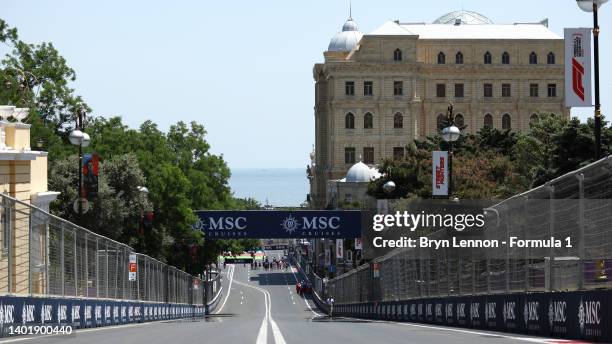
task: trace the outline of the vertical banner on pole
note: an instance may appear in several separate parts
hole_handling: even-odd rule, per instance
[[[344,259],[344,249],[343,242],[344,244],[344,239],[336,239],[336,259]]]
[[[432,151],[432,160],[433,164],[432,169],[432,195],[437,196],[448,196],[448,151]]]
[[[565,46],[565,105],[568,107],[589,107],[593,106],[592,97],[592,81],[591,66],[591,28],[567,28],[564,30]]]
[[[131,281],[136,281],[137,277],[137,259],[136,254],[131,253],[129,256],[129,276],[128,280]]]
[[[355,249],[356,250],[362,250],[362,239],[360,238],[356,238],[354,243]]]

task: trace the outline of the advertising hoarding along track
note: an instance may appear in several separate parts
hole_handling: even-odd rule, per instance
[[[363,212],[359,211],[302,211],[196,211],[197,222],[191,227],[195,230],[203,232],[207,238],[217,239],[246,238],[361,238],[361,233]]]

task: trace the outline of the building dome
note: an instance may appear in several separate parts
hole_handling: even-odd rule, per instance
[[[491,20],[485,16],[476,12],[470,11],[460,10],[462,11],[454,11],[446,14],[440,17],[433,22],[433,24],[494,24]]]
[[[380,177],[380,173],[375,169],[371,168],[362,162],[360,161],[352,166],[348,171],[345,178],[345,182],[369,182],[376,179]]]
[[[344,51],[348,52],[352,50],[355,45],[360,41],[363,35],[359,30],[357,25],[355,21],[350,17],[344,24],[342,28],[342,32],[337,33],[332,39],[328,47],[328,51]]]

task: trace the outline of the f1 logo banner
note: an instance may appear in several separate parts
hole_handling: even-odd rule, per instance
[[[448,196],[448,151],[433,151],[432,154],[433,167],[432,170],[432,195],[437,196]]]
[[[196,211],[197,222],[191,227],[195,230],[203,232],[207,238],[215,239],[244,238],[258,238],[262,239],[287,238],[362,238],[361,232],[363,215],[361,211],[264,211]]]
[[[591,80],[591,28],[567,28],[564,30],[565,42],[565,102],[567,107],[593,107],[591,91],[592,87]]]

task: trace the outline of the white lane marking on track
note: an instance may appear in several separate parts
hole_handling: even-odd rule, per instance
[[[272,328],[274,339],[276,344],[286,344],[286,342],[276,322],[270,317],[269,321],[270,320]]]
[[[270,293],[266,290],[253,285],[236,280],[236,283],[245,286],[255,289],[259,291],[264,294],[264,299],[266,307],[266,315],[264,319],[265,324],[270,323],[275,343],[278,344],[286,344],[284,337],[279,327],[272,317],[271,312],[271,297]],[[262,328],[260,328],[260,332],[258,335],[257,344],[261,343],[265,343],[265,341],[261,342],[259,340],[260,336],[262,336]],[[267,328],[266,326],[264,332],[266,332],[267,337]]]
[[[310,305],[307,299],[305,298],[304,297],[304,301],[310,311],[316,316],[320,316],[322,315],[315,311],[314,311],[312,307]],[[296,282],[297,284],[298,280],[294,270],[294,268],[290,263],[290,268]]]
[[[266,315],[262,321],[259,332],[257,337],[256,344],[267,344],[267,327],[268,323],[267,318],[267,313]]]
[[[230,265],[230,270],[228,273],[229,283],[228,287],[228,291],[224,300],[221,306],[218,310],[216,310],[215,314],[219,314],[225,305],[228,299],[231,292],[231,288],[233,280],[233,277],[235,269],[235,265],[233,264]]]

